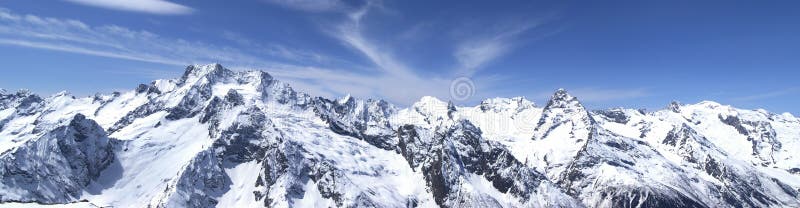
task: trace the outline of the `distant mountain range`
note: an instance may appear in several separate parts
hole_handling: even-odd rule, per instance
[[[560,88],[543,107],[521,97],[488,99],[473,107],[457,106],[433,97],[425,97],[408,108],[399,108],[386,101],[349,97],[333,100],[305,94],[261,71],[236,72],[215,64],[189,66],[181,78],[153,81],[126,92],[77,98],[64,92],[44,98],[26,91],[10,92],[0,89],[0,202],[15,206],[214,207],[800,207],[800,119],[788,114],[776,114],[761,110],[744,110],[708,101],[687,105],[672,102],[664,109],[652,112],[632,109],[586,110],[577,98]]]

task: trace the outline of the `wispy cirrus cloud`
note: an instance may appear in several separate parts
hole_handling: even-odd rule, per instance
[[[186,39],[165,37],[145,30],[137,30],[115,25],[108,25],[92,26],[77,20],[36,16],[29,14],[16,14],[6,9],[0,8],[0,44],[67,52],[106,57],[172,65],[184,65],[198,63],[218,62],[223,63],[237,63],[243,65],[281,65],[281,63],[272,62],[264,59],[270,57],[290,58],[295,60],[312,61],[322,59],[309,52],[300,52],[278,46],[264,47],[260,44],[242,43],[249,44],[245,47],[222,46],[200,41],[191,41]]]
[[[340,10],[347,7],[342,1],[338,0],[263,0],[263,1],[274,4],[282,6],[287,8],[305,11],[314,12],[324,12]]]
[[[767,99],[772,98],[789,95],[796,94],[800,94],[800,87],[791,87],[789,88],[772,91],[767,92],[755,95],[752,95],[734,98],[733,100],[738,101],[754,101]]]
[[[115,10],[146,13],[162,15],[181,15],[193,13],[193,8],[163,0],[86,0],[65,0],[65,1],[83,5]]]
[[[323,25],[321,30],[368,60],[373,66],[371,71],[366,73],[352,74],[347,75],[345,79],[336,79],[340,83],[335,85],[319,85],[319,83],[305,83],[309,86],[321,90],[334,89],[338,91],[355,92],[369,96],[378,96],[383,97],[390,101],[401,104],[409,104],[423,96],[433,96],[448,100],[451,95],[451,82],[458,77],[454,74],[447,74],[439,76],[423,75],[393,54],[392,45],[384,44],[369,37],[366,32],[368,28],[364,20],[377,11],[388,11],[383,6],[381,1],[367,1],[359,7],[346,7],[342,6],[330,7],[325,10],[316,9],[311,11],[305,7],[305,1],[280,1],[279,4],[293,4],[283,6],[309,12],[335,12],[344,14],[344,21]],[[498,81],[495,76],[487,76],[483,77],[472,77],[473,82],[478,83],[472,90],[482,93],[489,93],[491,87]],[[321,73],[314,73],[324,80],[328,80],[330,77]],[[330,74],[334,77],[338,77],[338,74]],[[477,99],[477,95],[471,99]]]
[[[520,46],[528,41],[520,39],[521,36],[528,35],[544,24],[552,20],[555,16],[549,13],[549,15],[535,18],[525,17],[516,17],[502,22],[505,24],[495,24],[491,25],[479,24],[479,27],[470,28],[462,31],[471,34],[460,39],[455,48],[453,55],[460,65],[457,73],[470,76],[494,60],[510,52],[516,47]],[[556,32],[554,31],[538,31],[537,37],[543,37]]]
[[[266,54],[275,57],[279,57],[286,60],[297,61],[313,61],[319,63],[323,63],[342,62],[341,60],[337,60],[326,55],[320,54],[305,50],[295,49],[291,49],[285,46],[277,44],[265,44],[251,39],[239,33],[227,30],[223,30],[221,33],[221,37],[238,45],[255,51],[259,53]]]
[[[375,71],[371,72],[369,77],[350,83],[350,88],[355,89],[363,88],[371,89],[370,94],[384,97],[391,101],[403,104],[407,104],[425,95],[430,95],[440,97],[447,97],[449,86],[449,79],[434,77],[421,77],[410,67],[395,57],[390,48],[386,45],[377,44],[364,34],[365,26],[363,21],[375,7],[379,7],[379,2],[369,1],[361,8],[347,13],[347,17],[345,21],[334,25],[330,28],[323,28],[327,34],[337,39],[343,44],[367,58],[374,66]]]
[[[306,12],[325,13],[341,13],[346,17],[344,21],[321,25],[321,30],[368,60],[373,66],[369,76],[354,76],[346,86],[351,86],[344,91],[358,91],[362,89],[370,89],[367,94],[381,96],[402,104],[408,104],[422,96],[428,95],[446,99],[452,96],[451,88],[454,81],[467,77],[474,85],[471,90],[476,94],[466,101],[475,101],[483,95],[488,95],[499,90],[498,86],[507,78],[490,74],[479,76],[473,76],[478,70],[511,51],[523,42],[521,37],[526,35],[548,21],[553,15],[531,18],[510,18],[504,21],[509,24],[470,28],[457,38],[452,55],[456,62],[455,70],[437,75],[428,73],[423,75],[424,70],[415,68],[393,53],[392,45],[369,36],[367,18],[377,17],[383,12],[398,15],[386,7],[381,0],[367,0],[356,6],[333,0],[317,2],[300,0],[267,0],[270,2],[284,7]],[[397,35],[402,40],[418,40],[426,31],[431,29],[431,21],[423,21]]]
[[[119,75],[124,75],[126,76],[131,75],[136,76],[145,77],[152,80],[162,79],[166,77],[178,77],[182,74],[180,71],[165,69],[141,68],[128,68],[124,70],[116,69],[109,69],[102,71],[105,73]],[[113,90],[121,92],[126,90]]]

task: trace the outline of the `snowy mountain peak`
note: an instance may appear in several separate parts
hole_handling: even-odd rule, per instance
[[[577,97],[570,95],[566,90],[562,88],[563,89],[559,89],[553,94],[544,109],[559,108],[564,108],[583,109],[582,104],[578,101]]]
[[[218,79],[221,79],[225,77],[233,74],[234,73],[230,70],[217,63],[212,64],[202,65],[191,65],[186,68],[184,73],[180,80],[180,83],[192,83],[202,78],[208,78],[209,82],[213,82]]]
[[[781,119],[786,120],[793,121],[797,122],[798,119],[792,114],[788,112],[785,112],[781,114]]]
[[[700,102],[696,105],[699,105],[711,108],[716,108],[722,106],[724,106],[723,105],[719,103],[714,101],[705,100]]]
[[[337,100],[337,102],[341,105],[345,105],[345,104],[353,101],[353,99],[351,95],[350,94],[346,94],[345,96]]]
[[[227,70],[227,69],[222,66],[223,65],[216,63],[212,63],[214,64],[196,65],[191,65],[187,67],[184,73],[185,76],[203,76],[207,74],[215,73],[220,71]]]
[[[71,96],[71,93],[65,90],[52,95],[52,96],[49,97],[51,98],[55,98],[60,97]]]
[[[774,114],[764,111],[738,109],[706,102],[682,106],[674,101],[671,109],[647,113],[631,109],[613,109],[589,112],[563,88],[556,91],[543,109],[522,97],[485,99],[479,106],[462,107],[428,96],[402,110],[385,101],[346,96],[338,99],[316,98],[295,90],[262,71],[233,72],[217,64],[189,66],[181,78],[158,80],[121,93],[80,98],[64,95],[43,99],[27,91],[0,93],[0,202],[66,203],[87,200],[99,206],[132,207],[542,207],[799,207],[800,163],[795,154],[800,150],[800,122],[791,114]]]
[[[595,122],[588,112],[580,103],[577,98],[568,94],[565,90],[560,89],[554,93],[548,104],[544,109],[540,118],[534,130],[532,140],[536,143],[537,148],[531,150],[533,154],[532,162],[543,169],[540,170],[545,173],[549,178],[554,179],[558,178],[570,162],[585,145],[590,138],[590,133],[595,127]]]
[[[412,105],[412,108],[423,115],[447,115],[448,109],[448,102],[445,102],[435,97],[429,96],[424,96],[418,101]]]
[[[28,89],[20,89],[15,93],[19,96],[22,96],[33,95],[32,91],[31,91]]]
[[[414,106],[422,106],[441,105],[446,105],[446,102],[439,99],[435,97],[431,96],[424,96],[420,98],[420,100],[415,103]]]

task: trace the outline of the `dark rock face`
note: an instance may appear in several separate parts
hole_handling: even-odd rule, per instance
[[[34,104],[43,102],[44,100],[37,95],[33,94],[27,90],[21,90],[17,92],[12,94],[0,93],[0,110],[11,108],[24,109],[31,108]]]
[[[547,180],[545,176],[526,166],[511,155],[502,145],[486,141],[481,138],[481,131],[465,120],[461,120],[457,124],[438,136],[435,140],[430,151],[422,152],[427,158],[421,167],[422,172],[437,204],[444,207],[477,206],[481,204],[492,206],[501,206],[494,198],[474,193],[478,195],[459,196],[462,189],[460,181],[464,180],[472,174],[481,175],[487,180],[491,182],[492,186],[503,193],[510,193],[524,203],[528,201],[529,197],[542,182]]]
[[[322,98],[315,99],[315,106],[314,110],[318,116],[327,122],[331,130],[339,134],[355,137],[365,141],[377,147],[388,150],[394,150],[396,146],[395,136],[389,123],[389,116],[395,112],[395,108],[385,101],[381,100],[368,100],[361,102],[349,97],[345,100],[339,101],[333,101]]]
[[[669,109],[671,111],[676,113],[680,113],[681,111],[681,105],[680,103],[676,101],[672,101],[668,106],[667,109]]]
[[[41,107],[44,100],[37,95],[33,94],[29,91],[25,90],[21,90],[16,93],[10,94],[6,94],[4,90],[0,92],[0,110],[14,109],[14,113],[5,118],[0,118],[0,130],[3,130],[6,124],[17,116],[23,116],[32,115],[39,111]]]
[[[17,201],[21,199],[32,199],[37,202],[50,203],[66,203],[74,200],[80,196],[84,187],[99,176],[100,172],[112,162],[114,158],[112,141],[106,137],[106,132],[92,120],[86,119],[82,114],[77,114],[68,125],[57,128],[36,139],[32,140],[17,148],[0,156],[0,179],[5,186],[20,188],[22,191],[20,196],[0,196],[0,201]]]
[[[161,94],[160,90],[156,87],[154,85],[140,84],[139,84],[135,91],[137,92],[135,93],[145,93],[149,94],[153,93],[157,94]]]
[[[610,110],[602,110],[594,111],[596,114],[604,117],[608,120],[617,123],[623,124],[627,124],[630,119],[629,116],[619,109],[614,109]]]
[[[630,139],[598,129],[593,129],[589,140],[572,163],[567,168],[559,183],[563,188],[567,189],[569,194],[584,200],[584,203],[599,203],[597,204],[585,204],[590,207],[609,206],[598,204],[604,201],[610,203],[610,207],[634,207],[640,204],[645,207],[710,207],[695,197],[687,194],[673,188],[652,182],[649,176],[639,173],[638,160],[646,161],[653,157],[658,157],[658,153],[645,146]],[[614,184],[614,181],[593,185],[594,181],[604,177],[597,169],[604,167],[607,163],[619,172],[633,175],[622,175],[616,176],[638,180],[632,185]],[[592,197],[601,197],[593,201],[586,201],[585,199]],[[676,187],[689,187],[681,184]],[[663,167],[669,170],[671,167]]]
[[[96,178],[99,174],[113,159],[113,152],[112,141],[106,136],[107,134],[99,125],[92,120],[86,119],[84,115],[76,114],[74,118],[70,123],[66,131],[72,134],[73,139],[62,139],[58,141],[59,148],[65,157],[69,159],[71,167],[86,167],[85,173],[91,178]]]
[[[178,87],[188,86],[189,90],[182,96],[180,101],[177,106],[171,107],[165,107],[166,103],[157,100],[158,97],[149,97],[151,101],[143,105],[128,113],[107,130],[113,133],[132,123],[134,120],[148,116],[161,111],[167,111],[168,113],[165,118],[169,120],[175,120],[194,117],[203,111],[207,106],[216,107],[220,101],[212,101],[212,86],[219,82],[228,81],[233,78],[235,73],[217,64],[209,68],[201,68],[194,66],[188,66],[184,74],[177,82]],[[225,100],[236,105],[244,104],[243,97],[234,90],[230,90],[225,96]],[[146,85],[142,84],[137,89],[137,93],[145,92],[158,94],[162,93],[153,85]],[[191,83],[188,83],[189,80],[195,80]]]
[[[178,120],[178,119],[194,117],[205,104],[205,102],[211,98],[212,94],[211,84],[203,84],[198,86],[194,86],[190,89],[177,106],[168,109],[168,113],[169,112],[165,118],[171,120]]]
[[[265,206],[270,207],[279,202],[284,202],[302,198],[306,191],[304,187],[308,180],[312,180],[316,185],[317,189],[323,197],[334,201],[337,207],[345,206],[341,197],[346,191],[342,187],[350,182],[331,162],[315,158],[307,157],[308,152],[302,148],[300,144],[288,141],[276,146],[268,147],[267,153],[262,161],[263,166],[256,182],[256,187],[261,187],[263,191],[259,191],[255,192],[256,200],[263,200]],[[273,186],[279,180],[283,180],[288,184],[279,190],[275,190]],[[269,198],[274,193],[282,197],[279,199]]]
[[[169,185],[165,191],[167,197],[160,202],[157,207],[216,207],[218,201],[215,199],[221,196],[230,189],[231,180],[224,171],[222,162],[218,158],[212,151],[203,151],[194,158],[179,176],[175,184]]]
[[[4,89],[0,94],[0,110],[14,109],[14,112],[10,115],[4,118],[0,118],[0,130],[3,130],[8,122],[17,117],[28,116],[36,114],[38,112],[42,111],[43,107],[44,99],[34,94],[27,90],[21,90],[15,93],[11,94],[6,94]]]
[[[272,131],[273,125],[271,121],[264,115],[260,109],[254,107],[241,113],[239,116],[245,122],[237,122],[220,133],[220,137],[214,142],[213,146],[217,149],[221,149],[219,156],[225,161],[231,162],[235,164],[241,163],[263,158],[270,143],[279,142],[282,140],[278,132]]]
[[[225,101],[231,103],[235,106],[242,105],[244,105],[244,98],[235,90],[232,89],[228,91],[225,97]]]
[[[427,157],[426,153],[429,152],[430,145],[430,141],[423,141],[421,137],[418,134],[416,127],[413,125],[405,125],[397,129],[398,146],[397,144],[398,153],[402,155],[406,160],[410,166],[412,168],[416,169]]]
[[[609,190],[608,193],[614,193],[611,197],[612,205],[609,207],[635,207],[639,206],[643,207],[664,208],[704,208],[709,206],[696,201],[690,198],[682,196],[681,194],[676,192],[670,193],[657,193],[653,194],[646,191],[638,191],[631,193],[623,193],[612,190]],[[670,195],[678,195],[678,198],[671,197]]]
[[[800,168],[792,168],[787,171],[793,174],[800,174]]]
[[[758,179],[760,173],[750,167],[740,166],[726,162],[725,154],[716,150],[715,146],[689,126],[685,124],[672,130],[664,140],[664,144],[676,147],[674,151],[683,157],[685,161],[694,164],[694,168],[701,170],[711,176],[724,183],[724,186],[714,186],[710,187],[719,195],[713,197],[725,203],[724,206],[739,207],[760,207],[765,206],[780,205],[781,203],[777,196],[770,196],[767,192],[769,186],[778,187],[784,190],[785,194],[796,198],[797,192],[790,188],[786,189],[784,184],[780,181],[774,180],[766,182],[775,184],[768,184]]]
[[[275,200],[269,197],[272,190],[273,185],[277,183],[279,177],[287,173],[290,166],[289,161],[290,159],[295,160],[300,159],[301,155],[297,155],[299,150],[297,146],[293,145],[287,145],[285,149],[284,146],[276,144],[277,145],[271,146],[267,150],[262,162],[263,165],[256,182],[256,187],[262,187],[262,191],[258,191],[254,192],[256,200],[263,200],[264,206],[269,207]],[[290,190],[295,190],[302,187],[286,187]],[[295,170],[295,172],[305,172],[302,170]],[[302,196],[302,193],[293,193]]]
[[[768,166],[775,163],[774,153],[781,150],[782,144],[776,139],[776,133],[770,123],[762,121],[751,121],[743,120],[736,116],[725,116],[719,115],[718,118],[724,123],[733,127],[741,134],[747,136],[747,140],[751,142],[752,154],[758,156],[762,166]]]
[[[723,117],[722,115],[719,115],[719,119],[724,123],[733,127],[741,134],[747,135],[748,134],[748,130],[743,126],[742,127],[742,122],[738,117],[734,116],[727,116]]]
[[[230,70],[225,68],[219,64],[214,64],[208,67],[200,67],[191,65],[186,68],[184,73],[177,84],[181,85],[186,84],[186,82],[192,78],[206,78],[209,83],[217,82],[232,76],[234,72]],[[187,83],[192,85],[193,83]]]
[[[673,151],[683,157],[687,161],[691,163],[697,163],[706,160],[707,155],[703,155],[703,148],[709,148],[712,144],[705,138],[701,136],[689,126],[685,124],[675,128],[669,132],[662,142],[662,143],[677,148]]]
[[[149,102],[142,105],[131,111],[124,116],[118,121],[113,124],[108,130],[109,134],[117,131],[132,123],[137,119],[146,117],[160,111],[164,110],[162,103],[154,102]]]

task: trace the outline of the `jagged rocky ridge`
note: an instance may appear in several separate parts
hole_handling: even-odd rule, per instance
[[[671,103],[666,109],[653,112],[629,109],[587,111],[577,98],[559,89],[543,109],[523,98],[491,98],[474,107],[462,107],[427,96],[408,108],[398,108],[383,100],[362,100],[348,96],[334,100],[306,95],[260,71],[236,72],[214,64],[188,67],[181,78],[155,81],[126,92],[80,98],[63,93],[43,98],[26,91],[0,94],[0,201],[56,204],[85,200],[101,206],[132,207],[560,207],[797,207],[800,188],[800,120],[789,114],[775,114],[760,110],[742,110],[707,101],[692,105]]]

